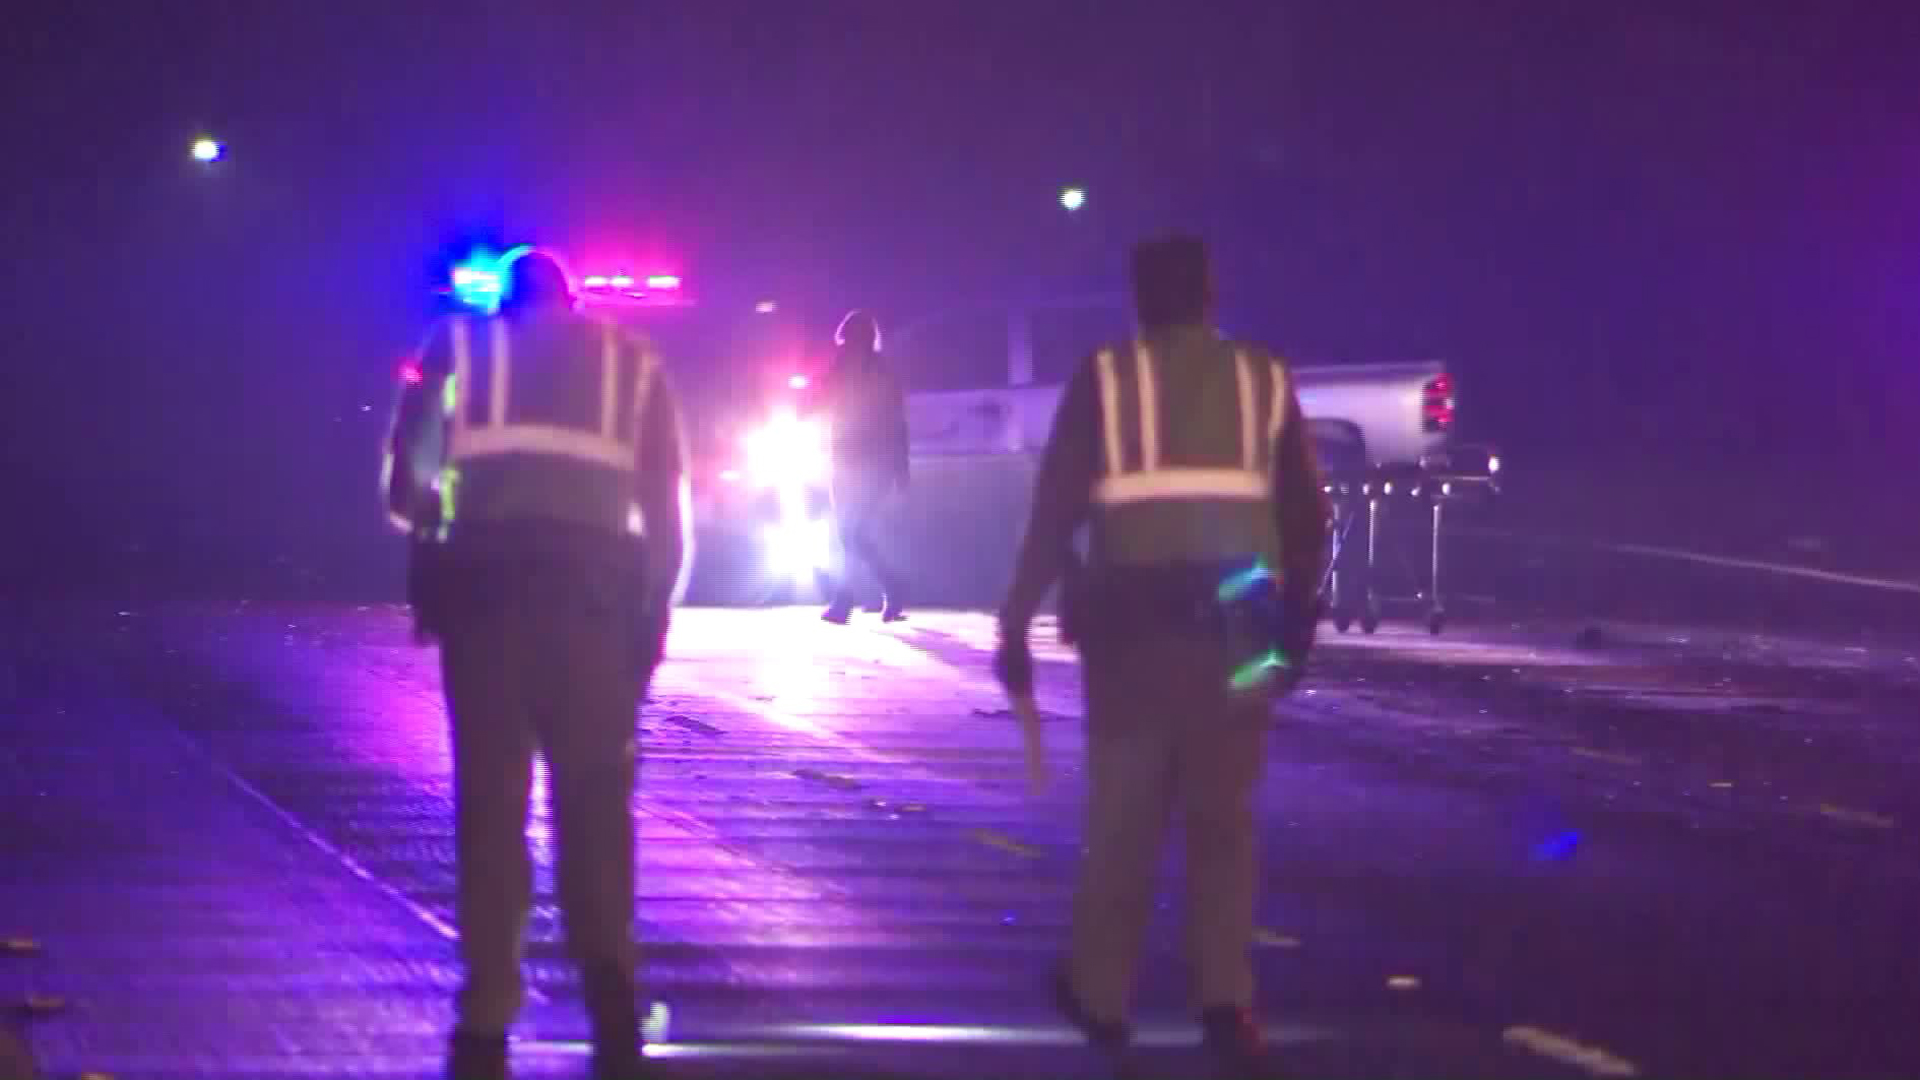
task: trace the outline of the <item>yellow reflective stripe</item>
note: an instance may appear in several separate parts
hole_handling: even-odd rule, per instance
[[[1239,409],[1241,422],[1241,448],[1243,469],[1250,471],[1258,469],[1257,442],[1256,395],[1252,369],[1246,353],[1242,350],[1235,353],[1235,361]]]
[[[453,369],[452,386],[454,394],[451,411],[453,426],[456,432],[463,432],[467,426],[467,414],[468,396],[472,382],[471,376],[472,366],[471,344],[467,324],[464,319],[456,318],[450,322],[449,333],[453,357]]]
[[[1096,355],[1096,373],[1101,401],[1107,472],[1111,476],[1117,476],[1125,472],[1120,429],[1120,410],[1114,358],[1112,351],[1103,349]]]
[[[601,356],[602,368],[600,431],[603,438],[617,439],[616,423],[619,374],[619,345],[614,327],[610,322],[601,324],[602,344]]]
[[[1268,497],[1267,479],[1260,472],[1236,469],[1170,468],[1106,477],[1097,482],[1094,489],[1094,502],[1108,506],[1154,501],[1175,501],[1211,499],[1233,501],[1262,501]]]
[[[1135,352],[1137,395],[1140,411],[1142,466],[1143,471],[1152,472],[1158,470],[1160,461],[1157,386],[1152,358],[1144,343],[1135,343]]]
[[[1273,388],[1271,412],[1268,432],[1270,444],[1278,438],[1286,421],[1287,412],[1288,382],[1285,365],[1276,359],[1271,366]]]
[[[629,473],[635,469],[633,450],[617,440],[606,439],[595,433],[552,426],[527,424],[507,426],[491,426],[469,430],[454,445],[452,460],[463,461],[514,453],[537,453],[554,455],[605,466]]]
[[[657,362],[648,344],[643,341],[638,344],[640,365],[635,382],[634,396],[633,433],[634,446],[645,446],[645,426],[647,422],[647,414]]]
[[[691,468],[692,456],[678,402],[669,398],[666,404],[666,416],[671,432],[678,473],[683,481]]]
[[[507,412],[511,374],[511,358],[509,336],[504,322],[496,318],[489,322],[491,351],[490,402],[490,424],[496,427],[505,425]]]

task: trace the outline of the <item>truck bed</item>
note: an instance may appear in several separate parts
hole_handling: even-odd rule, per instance
[[[1422,414],[1425,387],[1448,370],[1442,361],[1300,366],[1292,372],[1306,418],[1362,437],[1369,460],[1374,465],[1414,464],[1446,442],[1447,433],[1428,431]],[[908,418],[914,456],[920,460],[1037,453],[1045,444],[1063,388],[1055,385],[912,394],[908,399]]]

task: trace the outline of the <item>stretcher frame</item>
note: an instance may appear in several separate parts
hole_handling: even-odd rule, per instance
[[[1346,634],[1357,621],[1362,633],[1372,635],[1380,628],[1387,603],[1424,604],[1427,632],[1436,636],[1443,632],[1449,619],[1443,588],[1443,545],[1450,506],[1468,500],[1481,502],[1498,496],[1501,460],[1497,450],[1482,443],[1448,447],[1416,464],[1382,465],[1371,463],[1362,453],[1323,452],[1323,489],[1330,501],[1329,554],[1319,590],[1326,614],[1337,632]],[[1394,504],[1419,508],[1425,521],[1428,562],[1424,589],[1409,597],[1383,595],[1379,589],[1379,548],[1383,526]],[[1364,547],[1357,555],[1350,548],[1363,539]]]

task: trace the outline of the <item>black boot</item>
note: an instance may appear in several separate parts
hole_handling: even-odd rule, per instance
[[[854,604],[848,593],[845,580],[837,584],[831,595],[830,604],[821,616],[824,621],[839,625],[846,625],[850,618]]]
[[[876,563],[877,575],[881,584],[884,598],[881,618],[884,623],[900,622],[906,618],[906,610],[904,604],[904,594],[907,590],[902,574],[893,566]]]
[[[478,1035],[456,1030],[450,1038],[446,1066],[446,1080],[509,1080],[508,1039],[504,1033],[496,1035]]]
[[[883,623],[892,623],[902,621],[907,618],[903,601],[897,591],[889,591],[885,597],[881,618]]]
[[[1263,1074],[1261,1070],[1266,1061],[1263,1034],[1251,1010],[1236,1006],[1214,1006],[1203,1009],[1200,1019],[1203,1033],[1203,1046],[1212,1062],[1216,1076],[1238,1080],[1255,1080]]]
[[[646,1072],[635,985],[631,976],[617,968],[587,970],[582,974],[593,1049],[592,1080],[645,1080]]]

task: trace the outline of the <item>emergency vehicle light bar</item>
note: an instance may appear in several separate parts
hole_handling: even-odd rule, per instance
[[[636,279],[630,274],[623,272],[615,275],[594,274],[581,279],[583,287],[590,289],[630,289],[636,287]],[[661,290],[675,290],[681,288],[682,280],[678,275],[668,274],[653,274],[644,279],[644,287],[648,289]]]
[[[617,273],[597,273],[580,278],[580,285],[587,298],[593,302],[643,307],[682,307],[693,303],[683,291],[684,280],[677,274],[657,273],[639,279],[624,270]]]

